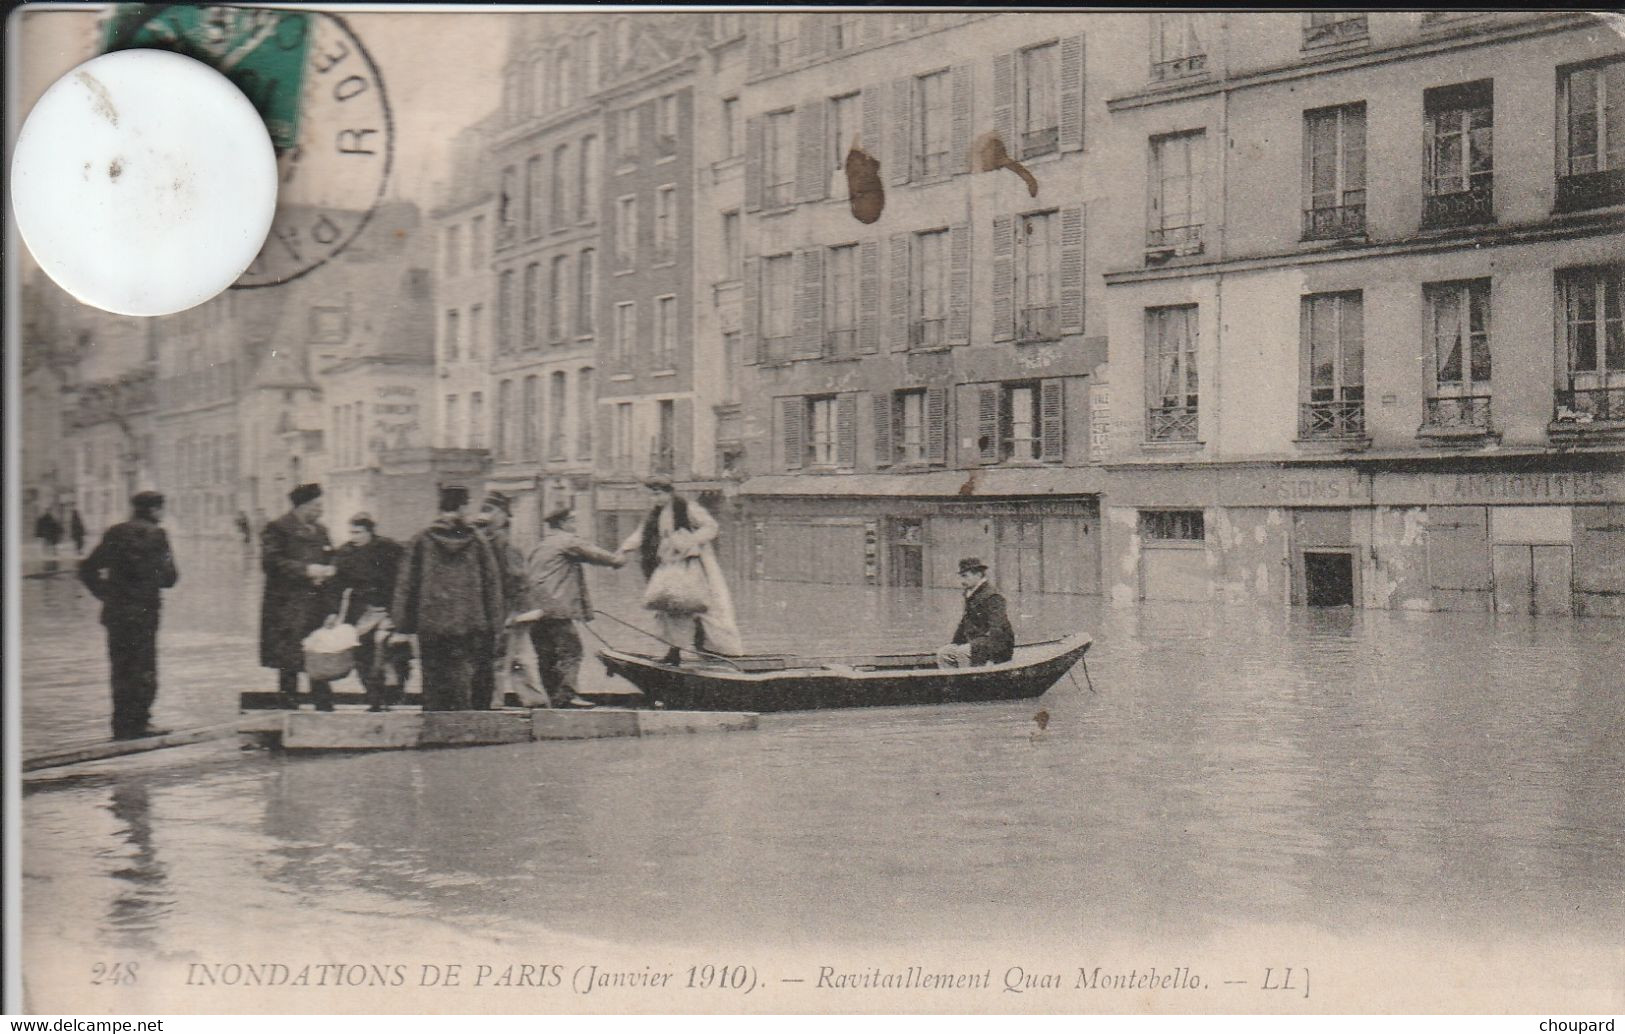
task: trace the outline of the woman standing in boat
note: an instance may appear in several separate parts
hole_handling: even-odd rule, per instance
[[[662,638],[670,648],[664,663],[678,664],[682,649],[691,644],[697,649],[716,654],[739,655],[745,651],[736,625],[732,600],[712,546],[720,531],[716,521],[702,506],[676,493],[670,480],[653,476],[644,482],[656,501],[643,523],[619,548],[623,556],[637,555],[648,583],[644,606],[657,614]]]

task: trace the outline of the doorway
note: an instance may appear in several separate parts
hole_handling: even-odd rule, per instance
[[[1304,591],[1305,603],[1311,607],[1353,607],[1355,590],[1352,552],[1346,551],[1314,551],[1306,550],[1302,553],[1303,561]]]
[[[1573,610],[1572,596],[1573,567],[1571,546],[1551,544],[1498,544],[1493,546],[1492,567],[1494,607],[1497,613],[1572,615]]]
[[[923,542],[923,525],[920,520],[904,519],[893,519],[890,523],[888,581],[891,586],[897,587],[918,588],[924,586]]]

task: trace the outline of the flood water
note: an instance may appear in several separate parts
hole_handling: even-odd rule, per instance
[[[959,937],[1212,935],[1265,922],[1352,936],[1395,929],[1439,936],[1573,936],[1618,945],[1625,905],[1625,622],[1481,615],[1259,609],[1185,604],[1116,608],[1091,597],[1033,596],[1011,601],[1019,642],[1086,627],[1096,639],[1086,667],[1035,702],[765,715],[757,732],[318,757],[283,757],[219,744],[124,760],[82,775],[31,780],[25,797],[24,910],[28,944],[121,946],[179,959],[227,931],[267,950],[362,930],[393,936],[577,937],[603,943],[683,942],[702,930],[710,943],[895,945]],[[158,723],[176,729],[232,720],[239,690],[272,688],[274,674],[256,667],[257,565],[223,546],[181,553],[183,580],[165,607]],[[935,646],[954,627],[958,593],[779,584],[737,585],[742,628],[753,651],[849,652]],[[92,599],[64,577],[24,582],[23,753],[103,734],[108,710],[103,645]],[[640,623],[633,574],[594,574],[599,606]],[[618,645],[646,645],[603,620],[595,626]],[[589,658],[589,685],[605,678]]]

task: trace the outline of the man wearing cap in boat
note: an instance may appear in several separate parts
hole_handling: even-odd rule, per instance
[[[479,669],[492,663],[494,638],[503,631],[504,617],[500,566],[489,544],[463,516],[469,499],[466,487],[448,486],[439,490],[439,518],[411,540],[396,583],[392,617],[399,633],[417,635],[421,665],[424,711],[488,709],[491,702],[473,699],[477,688],[491,686],[490,674]]]
[[[966,557],[959,561],[958,572],[965,599],[964,613],[950,644],[938,649],[937,657],[939,667],[954,668],[1006,662],[1012,658],[1014,647],[1014,633],[1008,618],[1006,600],[987,580],[987,566],[978,557]]]
[[[336,574],[328,530],[319,520],[323,513],[322,490],[316,483],[300,484],[289,493],[291,511],[265,525],[261,533],[261,555],[264,574],[260,642],[260,665],[278,670],[279,705],[287,709],[298,709],[298,676],[304,669],[303,639],[322,625],[331,611],[324,584]],[[317,710],[333,711],[331,684],[323,680],[309,679],[310,693]]]
[[[98,545],[79,565],[79,578],[102,604],[101,620],[105,628],[110,662],[113,705],[112,730],[115,740],[160,735],[165,731],[149,726],[150,709],[157,693],[157,640],[162,590],[175,586],[178,576],[167,535],[160,525],[165,496],[155,491],[142,491],[131,498],[132,519],[109,528]]]
[[[526,600],[530,608],[518,617],[526,623],[537,658],[543,688],[554,707],[591,705],[577,695],[578,678],[583,652],[575,621],[590,621],[593,614],[585,578],[584,563],[620,568],[625,563],[618,555],[598,547],[576,534],[575,514],[570,506],[563,506],[547,515],[542,539],[529,552],[526,558]]]

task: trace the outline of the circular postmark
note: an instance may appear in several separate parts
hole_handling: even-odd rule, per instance
[[[385,193],[393,162],[394,126],[383,79],[370,53],[343,18],[323,11],[176,5],[130,5],[131,18],[110,24],[108,49],[145,46],[174,50],[213,65],[241,88],[265,120],[278,154],[278,204],[265,245],[233,287],[248,288],[281,285],[315,270],[345,250],[362,232]]]

